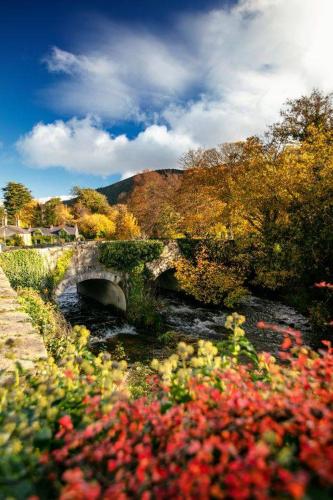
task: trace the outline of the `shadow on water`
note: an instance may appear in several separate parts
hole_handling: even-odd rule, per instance
[[[113,351],[120,342],[123,346],[128,359],[132,362],[137,361],[146,361],[156,357],[160,358],[170,354],[170,349],[162,345],[156,337],[138,329],[126,322],[125,318],[117,314],[110,307],[101,305],[91,299],[79,296],[74,286],[64,292],[62,296],[58,299],[58,303],[65,317],[72,325],[79,324],[86,325],[91,332],[91,348],[95,353],[104,350]],[[165,331],[172,331],[182,335],[182,339],[192,342],[199,338],[214,340],[223,340],[227,334],[224,325],[227,316],[231,312],[222,307],[204,307],[195,303],[189,299],[172,292],[160,292],[161,310],[165,324]],[[237,308],[237,312],[246,316],[246,330],[248,338],[252,341],[258,351],[266,351],[276,354],[281,341],[281,336],[277,333],[259,329],[255,325],[261,320],[284,326],[290,326],[302,331],[304,342],[313,347],[317,347],[317,340],[307,319],[292,308],[279,302],[253,296],[248,296]]]

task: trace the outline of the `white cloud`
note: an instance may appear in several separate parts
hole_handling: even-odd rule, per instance
[[[63,166],[69,170],[99,175],[107,175],[123,172],[157,168],[169,168],[175,166],[180,155],[189,148],[198,146],[187,137],[167,130],[166,126],[150,125],[132,141],[124,135],[113,137],[107,132],[101,129],[100,124],[91,118],[79,119],[74,118],[66,122],[59,120],[51,124],[38,123],[32,130],[18,141],[17,146],[19,151],[27,163],[33,166],[41,168]]]
[[[331,63],[333,2],[329,0],[240,0],[234,7],[180,17],[170,32],[157,34],[140,31],[133,31],[105,23],[103,34],[88,48],[83,48],[75,54],[55,47],[47,59],[49,71],[60,73],[61,81],[48,91],[48,97],[56,108],[81,117],[65,123],[61,121],[46,125],[39,124],[19,142],[20,150],[30,163],[37,166],[60,165],[70,169],[103,173],[125,173],[147,168],[175,167],[178,156],[191,145],[211,146],[226,141],[233,141],[264,130],[266,126],[277,118],[279,109],[285,100],[310,92],[314,86],[326,92],[333,90],[333,67]],[[112,137],[90,119],[81,118],[92,113],[105,121],[140,121],[147,128],[131,141],[126,136]]]

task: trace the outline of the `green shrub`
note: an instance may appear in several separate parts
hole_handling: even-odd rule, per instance
[[[159,303],[147,281],[144,264],[141,264],[132,269],[129,275],[129,284],[128,301],[127,314],[129,321],[137,326],[156,332],[160,330],[162,323],[162,319],[159,310]]]
[[[15,373],[0,388],[0,498],[25,499],[32,495],[38,494],[40,498],[55,498],[49,490],[50,482],[45,474],[43,457],[59,443],[59,430],[72,422],[78,427],[92,423],[97,415],[85,411],[87,401],[96,402],[96,411],[109,412],[112,406],[112,396],[115,390],[120,391],[126,368],[126,361],[112,361],[109,353],[102,353],[96,358],[88,349],[89,332],[85,327],[76,326],[67,340],[61,359],[57,364],[52,356],[37,363],[33,372],[22,372],[18,367]],[[41,310],[32,314],[39,325],[43,325]],[[34,309],[38,301],[32,300],[29,309]]]
[[[5,242],[6,246],[12,246],[17,247],[24,246],[24,241],[22,237],[18,234],[14,234],[9,238],[7,238]]]
[[[57,260],[56,265],[50,276],[49,280],[48,285],[51,291],[61,282],[69,266],[74,253],[74,249],[70,248],[70,249],[65,250]]]
[[[126,271],[130,271],[140,264],[149,262],[159,257],[163,249],[163,244],[161,241],[149,240],[141,240],[137,241],[119,241],[107,242],[100,244],[99,251],[100,249],[100,262],[106,266],[116,269]]]
[[[47,337],[55,333],[56,329],[55,310],[55,306],[50,303],[46,303],[34,289],[19,289],[18,294],[18,300],[23,310],[31,317],[33,325],[37,328],[43,337]]]
[[[48,270],[45,261],[38,251],[31,249],[25,249],[23,250],[16,250],[0,254],[0,265],[8,278],[12,287],[16,289],[20,287],[25,288],[33,288],[41,291],[46,285],[48,276]]]
[[[55,305],[48,301],[43,300],[43,299],[35,289],[18,289],[18,300],[23,311],[25,312],[31,317],[32,323],[43,337],[48,353],[52,355],[55,359],[61,358],[66,348],[67,343],[68,329],[65,319],[63,317],[58,311]]]

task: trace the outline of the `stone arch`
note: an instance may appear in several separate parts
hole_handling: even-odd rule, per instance
[[[180,291],[180,287],[175,275],[176,270],[174,265],[171,265],[162,271],[155,277],[154,282],[155,286],[162,289],[170,291],[174,291],[176,292]]]
[[[68,288],[72,286],[77,286],[78,293],[91,298],[105,305],[111,305],[125,312],[127,308],[126,296],[121,285],[122,277],[121,275],[111,271],[88,271],[86,272],[80,272],[66,277],[60,282],[55,291],[55,296],[58,297]]]

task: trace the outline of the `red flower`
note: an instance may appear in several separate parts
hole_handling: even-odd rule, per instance
[[[78,482],[82,480],[83,480],[83,473],[81,469],[77,467],[76,468],[67,470],[63,475],[63,478],[66,482],[71,483]]]
[[[69,415],[65,415],[59,419],[58,422],[62,428],[63,428],[68,431],[73,430],[73,424],[70,416]]]
[[[281,348],[286,350],[290,348],[292,344],[292,342],[290,338],[291,337],[285,337],[281,345]]]
[[[65,370],[64,370],[63,374],[64,372],[64,374],[67,378],[72,379],[74,378],[74,372],[72,370],[68,369],[67,369]]]
[[[314,286],[318,288],[324,288],[333,289],[333,285],[332,283],[328,283],[328,282],[323,281],[321,282],[315,283]]]

